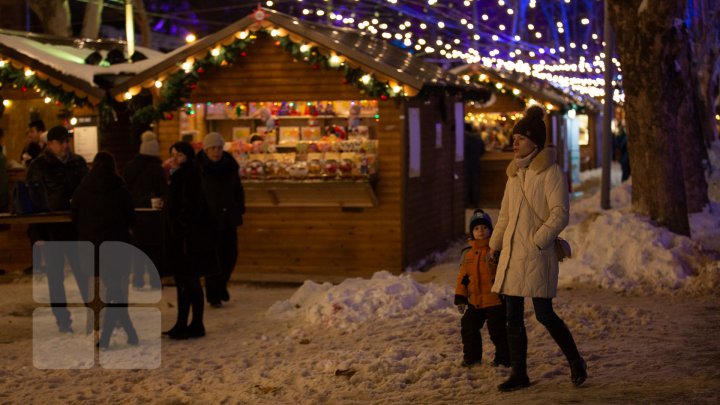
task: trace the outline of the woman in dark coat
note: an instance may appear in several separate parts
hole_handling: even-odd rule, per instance
[[[205,285],[208,302],[214,307],[222,306],[221,302],[230,300],[227,285],[236,263],[238,251],[237,238],[237,226],[242,225],[242,216],[245,211],[244,192],[239,175],[239,166],[233,157],[228,153],[223,151],[224,139],[219,133],[211,132],[205,138],[203,144],[203,151],[199,152],[196,160],[201,172],[204,194],[207,200],[210,218],[214,233],[214,245],[216,249],[219,263],[219,271],[216,275],[206,277]]]
[[[173,339],[185,339],[205,336],[205,329],[203,323],[204,297],[200,280],[201,276],[216,273],[217,267],[211,239],[212,229],[209,222],[207,205],[203,193],[200,172],[194,162],[195,154],[190,144],[183,142],[177,142],[169,150],[174,163],[171,175],[166,210],[167,235],[166,254],[170,267],[174,272],[177,291],[178,317],[176,323],[170,330],[162,333]],[[188,325],[189,312],[192,307],[192,322]]]
[[[94,157],[92,169],[74,192],[71,203],[71,216],[78,233],[78,240],[92,242],[94,246],[96,269],[101,260],[99,253],[101,244],[107,241],[130,242],[130,230],[134,221],[134,210],[131,196],[122,179],[116,173],[115,161],[112,155],[106,152],[100,152]],[[140,342],[127,311],[130,262],[126,255],[103,252],[112,255],[112,260],[102,260],[102,267],[99,272],[105,294],[101,299],[110,306],[105,311],[99,344],[100,348],[107,348],[115,326],[121,326],[127,334],[129,344],[135,345]]]

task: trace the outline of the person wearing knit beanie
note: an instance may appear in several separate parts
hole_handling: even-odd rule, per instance
[[[224,147],[225,141],[222,135],[216,132],[210,132],[204,137],[203,144],[203,149],[208,149],[212,147]]]
[[[154,156],[159,156],[159,144],[157,140],[157,136],[154,132],[150,131],[145,131],[141,137],[141,143],[139,153],[143,155]]]
[[[492,226],[492,221],[489,215],[481,209],[476,209],[473,214],[470,220],[469,227],[469,233],[472,234],[474,227],[480,225],[484,225],[492,232],[493,227]]]
[[[546,140],[546,127],[544,121],[544,111],[542,107],[535,105],[527,109],[523,118],[516,123],[512,131],[512,135],[519,134],[528,138],[541,150],[544,148]]]

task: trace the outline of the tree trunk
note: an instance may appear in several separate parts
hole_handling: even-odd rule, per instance
[[[97,39],[99,35],[100,25],[102,20],[103,0],[89,0],[86,6],[85,11],[82,30],[80,34],[82,38]]]
[[[678,122],[678,140],[680,149],[688,213],[700,213],[709,202],[708,193],[708,187],[703,164],[708,158],[707,152],[704,142],[703,129],[701,123],[703,119],[700,103],[697,66],[693,61],[692,45],[678,51],[676,61],[679,77],[690,78],[688,85],[688,92],[683,94],[680,108],[677,112]],[[676,30],[676,35],[682,38],[680,42],[687,42],[692,44],[687,28],[683,27]]]
[[[30,6],[33,12],[37,15],[41,22],[45,33],[63,37],[71,37],[72,33],[70,17],[70,13],[68,0],[30,0]]]
[[[134,11],[136,18],[135,18],[141,34],[141,38],[140,45],[144,47],[150,47],[150,43],[151,33],[149,22],[143,0],[133,0]]]
[[[677,234],[690,235],[681,156],[678,136],[687,136],[686,129],[680,127],[678,118],[681,108],[687,109],[687,96],[691,91],[687,78],[679,75],[678,57],[687,59],[688,37],[680,34],[674,22],[683,18],[686,0],[669,0],[650,3],[646,0],[608,0],[609,17],[616,35],[617,50],[622,67],[627,113],[626,120],[633,189],[632,196],[633,210],[648,217]]]
[[[697,84],[694,89],[699,116],[699,122],[706,146],[718,138],[717,128],[715,124],[714,113],[715,102],[714,97],[718,87],[720,78],[720,43],[718,39],[720,35],[720,6],[717,0],[694,0],[693,4],[694,10],[689,19],[690,23],[690,32],[693,42],[693,59],[694,67],[692,71]]]

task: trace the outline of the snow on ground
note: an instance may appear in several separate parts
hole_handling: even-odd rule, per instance
[[[206,310],[207,337],[198,340],[172,341],[161,339],[161,366],[135,370],[103,369],[103,355],[121,365],[132,364],[157,348],[157,330],[140,333],[140,347],[128,347],[123,332],[117,331],[110,351],[96,353],[93,368],[73,370],[41,370],[33,364],[33,316],[32,283],[25,277],[0,286],[0,403],[151,403],[174,404],[214,403],[231,404],[459,404],[536,404],[559,403],[617,404],[635,403],[670,404],[720,404],[720,346],[715,338],[720,332],[720,301],[718,297],[718,260],[716,254],[719,233],[717,198],[705,212],[691,216],[694,239],[672,235],[629,211],[629,183],[612,190],[613,209],[601,212],[596,194],[572,202],[572,222],[563,234],[573,245],[575,257],[561,264],[561,288],[553,304],[574,335],[588,363],[590,376],[581,389],[572,387],[565,359],[544,328],[534,319],[532,307],[525,307],[529,341],[528,364],[532,387],[511,394],[500,393],[494,388],[510,374],[508,369],[490,367],[494,349],[484,330],[484,364],[469,369],[458,367],[462,357],[459,329],[460,316],[451,302],[462,241],[436,257],[436,263],[429,271],[394,275],[380,270],[371,279],[350,278],[337,285],[307,281],[301,286],[233,285],[231,302],[223,308]],[[175,321],[175,288],[164,288],[158,307],[165,330]],[[717,178],[711,180],[711,195],[717,195]],[[52,344],[51,330],[39,334]],[[78,345],[86,340],[76,325]],[[63,346],[57,355],[66,355],[71,346]],[[89,366],[85,358],[77,367]]]

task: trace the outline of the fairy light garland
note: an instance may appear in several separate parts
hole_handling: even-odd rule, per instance
[[[247,47],[255,42],[258,34],[269,35],[275,39],[275,45],[287,52],[295,59],[307,63],[314,69],[334,70],[342,72],[345,78],[344,83],[356,86],[361,92],[371,97],[383,100],[407,96],[402,84],[396,84],[378,79],[375,75],[350,66],[341,55],[321,50],[317,45],[293,42],[287,34],[281,36],[279,30],[260,29],[254,33],[241,32],[237,34],[234,41],[228,45],[213,47],[205,58],[184,61],[177,72],[169,75],[163,80],[155,77],[150,84],[160,90],[159,103],[140,108],[132,115],[132,123],[139,127],[144,127],[155,121],[173,119],[173,111],[189,109],[187,102],[201,75],[208,68],[232,65],[247,55]],[[124,97],[126,101],[132,102],[133,95],[130,91]]]
[[[29,68],[19,69],[14,68],[12,64],[0,58],[0,88],[9,85],[23,92],[31,90],[35,91],[48,103],[48,97],[51,101],[55,100],[56,104],[61,105],[68,109],[71,109],[91,104],[88,99],[79,97],[73,92],[64,91],[61,86],[55,86],[49,83],[49,81],[39,78],[37,74]]]

